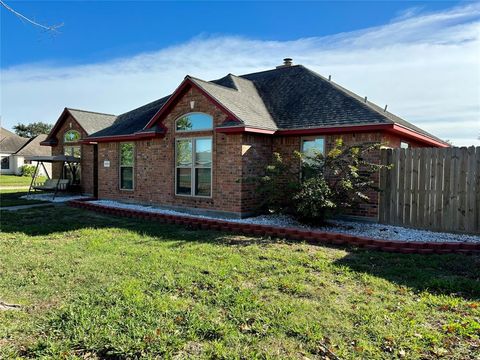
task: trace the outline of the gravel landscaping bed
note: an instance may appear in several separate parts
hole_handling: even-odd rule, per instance
[[[104,200],[97,200],[90,203],[117,208],[142,211],[172,215],[179,215],[200,218],[219,219],[232,222],[287,227],[296,227],[304,229],[343,233],[356,236],[368,237],[377,239],[407,241],[418,242],[467,242],[476,243],[480,242],[480,236],[435,232],[367,222],[356,221],[330,220],[329,225],[316,227],[302,224],[290,217],[282,215],[264,215],[243,219],[237,219],[225,218],[201,215],[193,215],[188,213],[155,207],[123,203],[114,201]]]
[[[31,200],[46,201],[58,203],[61,202],[67,202],[67,201],[83,199],[88,198],[87,196],[77,195],[57,195],[54,200],[52,194],[29,194],[31,195],[26,195],[19,197],[22,199]]]

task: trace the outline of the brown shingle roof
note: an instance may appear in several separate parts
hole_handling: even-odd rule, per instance
[[[42,134],[33,138],[21,149],[17,153],[17,155],[26,156],[46,156],[51,155],[51,147],[45,146],[41,146],[40,144],[41,142],[46,140],[47,136],[46,134]]]
[[[31,140],[28,138],[21,137],[3,128],[0,128],[0,152],[13,154],[20,150],[27,143]]]
[[[72,115],[75,119],[89,135],[101,130],[112,125],[117,117],[116,115],[94,112],[82,110],[77,109],[67,108]]]

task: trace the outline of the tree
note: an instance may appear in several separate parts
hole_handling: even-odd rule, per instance
[[[0,5],[4,7],[5,9],[13,14],[19,18],[23,21],[25,21],[37,27],[41,28],[50,32],[57,32],[57,29],[63,26],[63,22],[62,24],[54,25],[47,25],[41,24],[31,19],[15,10],[8,5],[2,0],[0,0]]]
[[[13,128],[16,134],[22,137],[26,137],[31,138],[41,134],[48,134],[51,130],[53,125],[41,122],[35,122],[27,125],[23,124],[20,123],[14,126]]]
[[[285,163],[278,153],[274,154],[273,161],[265,168],[265,176],[261,177],[258,192],[263,198],[263,204],[264,210],[291,215],[304,222],[319,224],[334,213],[356,206],[360,203],[369,201],[368,194],[372,191],[379,191],[376,182],[375,176],[381,168],[387,167],[369,161],[368,153],[372,151],[379,151],[381,144],[377,143],[367,143],[350,146],[346,146],[341,139],[337,139],[333,148],[325,155],[321,153],[303,154],[295,151],[294,155],[302,165],[298,168],[289,163]]]

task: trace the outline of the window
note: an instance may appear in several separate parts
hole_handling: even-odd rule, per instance
[[[307,156],[305,160],[305,165],[311,165],[311,161],[308,157],[313,157],[319,154],[324,154],[325,151],[324,138],[320,137],[305,137],[307,138],[302,138],[301,143],[301,152]],[[302,179],[306,179],[312,176],[312,169],[308,166],[304,166],[302,170],[301,177]]]
[[[400,142],[400,148],[405,149],[409,148],[409,144],[406,142],[402,142],[404,141]]]
[[[176,194],[181,195],[211,197],[212,162],[212,138],[197,138],[195,139],[176,139]]]
[[[79,146],[64,146],[64,155],[69,156],[73,156],[79,158],[81,158],[81,147]]]
[[[64,142],[76,142],[80,140],[80,134],[78,131],[72,130],[68,130],[70,131],[66,131],[64,135]]]
[[[10,168],[10,160],[9,156],[6,156],[1,158],[1,169],[4,170],[9,170]]]
[[[320,137],[311,137],[307,138],[303,138],[302,140],[301,147],[301,152],[304,154],[308,156],[313,156],[318,153],[323,154],[325,150],[324,147],[324,138]]]
[[[133,190],[133,183],[134,169],[133,171],[134,163],[134,143],[121,143],[120,146],[120,189],[125,190]]]
[[[183,116],[176,120],[176,131],[192,131],[211,130],[213,127],[213,120],[211,116],[207,114],[201,113],[190,113]]]

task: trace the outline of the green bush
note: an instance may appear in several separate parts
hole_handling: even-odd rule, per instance
[[[329,215],[337,206],[332,200],[332,191],[323,177],[313,177],[307,179],[301,183],[299,190],[293,197],[296,217],[308,223],[322,221],[329,216]]]
[[[21,167],[21,172],[22,176],[31,177],[33,177],[35,170],[35,166],[26,164]]]
[[[265,175],[260,180],[258,190],[263,199],[261,204],[264,210],[275,213],[289,214],[304,222],[313,222],[320,223],[337,212],[354,207],[360,203],[369,201],[368,191],[379,191],[375,184],[375,175],[382,166],[368,161],[366,154],[372,151],[379,151],[381,144],[377,143],[367,143],[351,146],[344,146],[342,139],[337,139],[333,148],[328,153],[324,154],[317,152],[308,156],[294,151],[294,158],[298,158],[298,162],[285,163],[279,154],[275,153],[272,162],[265,168]]]

